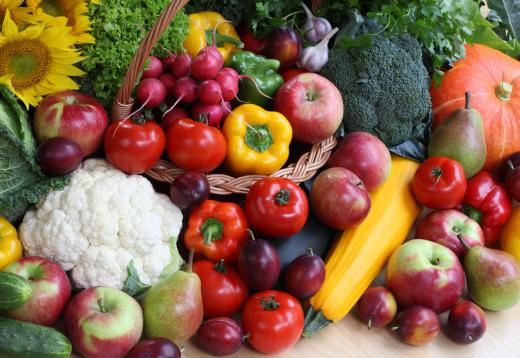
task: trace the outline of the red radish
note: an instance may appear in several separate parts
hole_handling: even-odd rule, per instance
[[[214,79],[218,73],[221,69],[223,65],[223,58],[221,54],[217,51],[213,53],[209,49],[212,47],[206,47],[200,51],[193,61],[191,67],[191,75],[197,79],[201,80]]]
[[[231,70],[236,73],[234,74],[230,71],[223,71],[228,69],[227,68],[223,68],[214,79],[220,86],[222,95],[222,99],[225,101],[229,101],[233,100],[236,96],[238,92],[238,87],[239,77],[235,70]]]
[[[175,60],[177,56],[175,54],[171,54],[166,57],[162,58],[161,57],[161,61],[165,72],[170,71],[171,71],[171,67]]]
[[[177,79],[173,89],[173,95],[177,98],[177,102],[191,103],[196,101],[198,97],[197,96],[197,90],[198,86],[196,81],[190,77],[182,77]]]
[[[230,114],[232,110],[231,103],[229,102],[222,102],[221,104],[223,111],[223,116],[226,117]]]
[[[189,114],[185,109],[181,108],[173,108],[162,117],[160,124],[163,129],[164,129],[165,133],[170,126],[170,125],[178,119],[185,118],[190,118]]]
[[[159,79],[164,85],[165,86],[167,95],[171,94],[173,92],[173,88],[175,84],[176,80],[176,79],[173,75],[164,73],[166,74],[164,74],[160,75]]]
[[[166,88],[164,84],[159,80],[155,78],[148,78],[141,81],[137,88],[136,92],[136,96],[139,102],[146,108],[154,108],[160,105],[164,100],[166,96]]]
[[[162,62],[156,57],[154,56],[150,56],[149,59],[149,63],[142,75],[140,79],[153,78],[157,78],[162,74],[164,70]]]
[[[171,73],[177,78],[188,76],[190,72],[192,60],[191,57],[187,54],[182,54],[178,56],[177,56],[170,69]]]
[[[215,104],[219,103],[222,99],[222,93],[221,86],[216,81],[212,80],[207,80],[200,83],[198,87],[198,97],[200,101],[206,104]]]
[[[222,68],[220,72],[218,73],[226,74],[231,76],[238,82],[240,78],[240,76],[237,71],[232,68],[226,67],[227,68]]]
[[[223,109],[221,104],[205,104],[198,101],[192,108],[192,117],[196,120],[202,119],[207,121],[209,126],[219,127],[221,121],[223,117]]]

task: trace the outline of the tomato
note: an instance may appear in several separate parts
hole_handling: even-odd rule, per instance
[[[284,70],[280,73],[284,80],[284,82],[287,82],[297,76],[304,73],[307,73],[308,71],[298,68],[289,68]]]
[[[197,122],[187,118],[183,118],[175,121],[168,129],[166,135],[167,140],[166,143],[168,157],[178,167],[188,170],[202,172],[209,172],[215,169],[222,163],[225,158],[227,150],[227,144],[223,135],[219,129],[207,125],[201,122]]]
[[[250,334],[248,341],[257,351],[267,354],[273,354],[291,347],[298,341],[303,331],[304,319],[303,310],[298,300],[289,294],[281,291],[270,290],[257,293],[251,296],[245,304],[242,314],[242,322],[244,333]]]
[[[251,226],[263,234],[272,237],[289,237],[301,230],[305,224],[308,216],[308,202],[306,194],[299,186],[289,179],[283,178],[275,178],[267,177],[256,182],[247,194],[245,206],[247,218]]]
[[[417,170],[412,181],[412,186],[415,197],[420,204],[433,209],[448,209],[456,207],[463,199],[466,191],[467,183],[462,166],[456,161],[452,159],[444,157],[432,157],[423,162]]]
[[[223,259],[217,263],[207,260],[203,260],[193,263],[193,271],[200,277],[202,290],[202,295],[204,314],[204,318],[223,317],[230,316],[240,310],[248,296],[248,288],[245,282],[235,268],[226,265]]]
[[[165,148],[165,134],[161,127],[153,121],[143,121],[135,119],[127,119],[113,122],[112,122],[106,130],[104,138],[104,147],[107,159],[112,164],[119,169],[129,174],[138,174],[143,173],[150,169],[155,162],[159,159]]]

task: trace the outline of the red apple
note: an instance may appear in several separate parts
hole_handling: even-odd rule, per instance
[[[371,205],[371,199],[362,182],[354,173],[347,169],[339,167],[327,169],[318,176],[312,186],[310,197],[311,206],[314,213],[321,222],[331,227],[342,230],[358,225],[365,219],[369,212]]]
[[[390,323],[394,318],[397,312],[397,304],[394,296],[388,289],[382,286],[378,286],[374,287],[367,289],[360,299],[358,305],[358,315],[361,321],[366,324],[369,329],[373,327],[382,327]]]
[[[396,320],[396,325],[392,329],[398,333],[405,343],[416,346],[425,344],[436,338],[440,331],[440,324],[436,313],[432,310],[426,307],[416,306],[412,306],[399,314]]]
[[[415,237],[419,239],[423,239],[432,241],[442,245],[450,249],[459,257],[464,257],[466,250],[459,239],[459,235],[468,247],[479,246],[485,246],[484,234],[479,224],[474,220],[456,210],[450,209],[448,210],[434,211],[423,218],[420,222],[417,229]]]
[[[113,288],[97,287],[82,291],[72,299],[65,310],[64,321],[67,334],[75,350],[86,358],[123,358],[137,344],[141,336],[143,328],[143,315],[141,307],[135,299],[123,292]]]
[[[37,141],[41,142],[47,139],[59,136],[68,138],[76,141],[80,146],[85,157],[91,154],[100,147],[104,132],[108,124],[108,117],[101,103],[95,98],[79,92],[73,91],[64,91],[47,96],[38,106],[35,113],[33,127]]]
[[[25,257],[8,266],[4,271],[15,273],[28,279],[32,288],[32,295],[26,303],[19,307],[4,313],[7,317],[40,325],[51,326],[57,323],[71,296],[71,286],[68,278],[64,270],[56,263],[41,257],[33,256],[31,257]]]
[[[478,305],[466,300],[461,300],[450,311],[447,323],[447,328],[448,336],[454,341],[461,344],[467,344],[474,343],[482,337],[486,331],[487,323],[486,317],[484,312]]]
[[[391,156],[385,144],[377,137],[369,133],[363,132],[352,132],[345,136],[339,143],[337,148],[328,161],[328,167],[342,167],[350,170],[356,174],[364,183],[367,191],[371,192],[385,181],[390,174],[391,166]]]
[[[344,106],[341,94],[334,84],[327,79],[315,73],[305,73],[297,76],[282,85],[277,93],[275,101],[275,110],[283,114],[290,122],[293,129],[293,135],[294,139],[301,142],[314,144],[322,141],[334,134],[340,125],[343,117]]]
[[[498,172],[498,176],[500,180],[500,181],[504,182],[506,176],[509,171],[517,167],[520,167],[520,151],[519,151],[512,154],[504,160],[499,168]]]
[[[513,169],[508,171],[505,178],[505,187],[510,197],[514,200],[518,202],[520,202],[520,166],[518,166]]]
[[[463,292],[465,284],[465,275],[461,263],[453,251],[432,241],[416,239],[407,242],[399,247],[392,255],[388,263],[386,273],[386,280],[387,286],[395,296],[398,303],[404,307],[418,305],[430,308],[439,313],[446,311],[455,304]]]

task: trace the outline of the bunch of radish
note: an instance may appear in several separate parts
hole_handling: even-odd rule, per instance
[[[175,119],[188,117],[188,110],[178,107],[179,103],[185,108],[190,108],[192,118],[197,119],[204,118],[209,125],[219,127],[222,118],[231,111],[229,102],[237,96],[239,82],[242,77],[233,68],[223,68],[223,57],[214,45],[210,45],[200,51],[193,60],[188,54],[172,55],[161,60],[151,55],[148,67],[143,73],[136,92],[136,98],[143,108],[158,108],[163,102],[173,103],[169,109],[165,111],[160,124],[166,129]]]

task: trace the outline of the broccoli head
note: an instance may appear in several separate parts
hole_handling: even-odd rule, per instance
[[[321,74],[333,82],[342,93],[345,108],[343,121],[346,132],[359,131],[369,132],[377,136],[388,146],[394,146],[413,138],[414,128],[426,121],[431,108],[431,101],[429,93],[430,80],[428,72],[423,63],[421,46],[411,35],[406,34],[393,37],[389,39],[381,35],[375,35],[369,47],[345,49],[340,46],[330,50],[328,63],[323,69]]]

